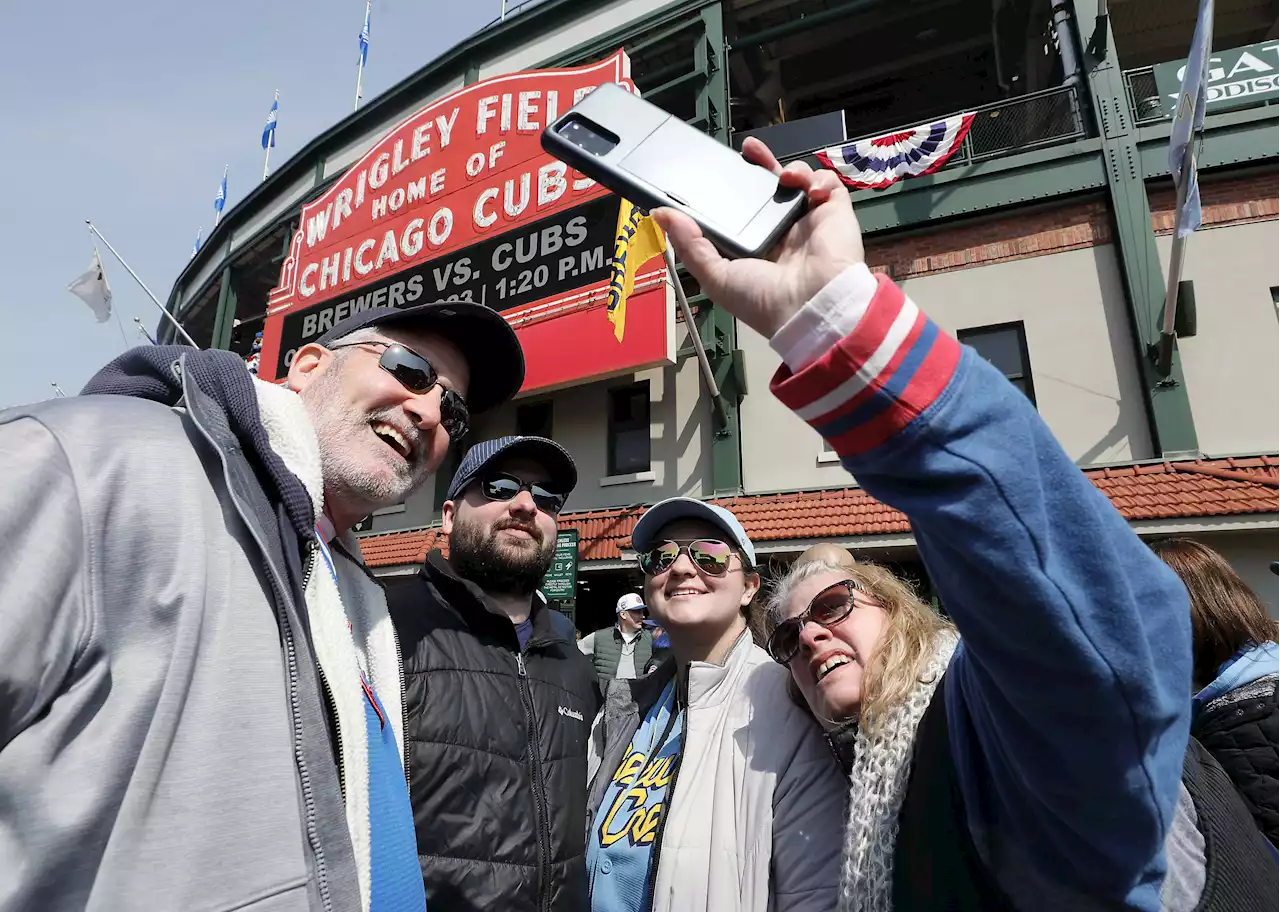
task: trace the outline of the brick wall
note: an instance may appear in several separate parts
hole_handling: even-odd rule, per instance
[[[1276,219],[1279,213],[1276,172],[1271,171],[1250,176],[1215,180],[1201,180],[1202,226],[1220,227]],[[1172,181],[1166,180],[1148,187],[1148,193],[1154,229],[1157,235],[1172,234],[1176,196]]]
[[[1051,207],[1030,208],[1000,216],[972,219],[933,231],[872,236],[866,239],[866,258],[872,269],[899,280],[1112,243],[1113,225],[1109,203],[1104,197]],[[1201,181],[1203,226],[1219,227],[1278,218],[1276,175],[1266,173],[1243,177]],[[1148,189],[1155,233],[1166,234],[1172,230],[1173,187],[1154,184]]]
[[[866,259],[873,270],[886,273],[896,279],[913,278],[956,269],[975,267],[1110,243],[1112,234],[1110,212],[1105,200],[1093,200],[969,221],[933,232],[894,236],[869,237],[866,242]]]

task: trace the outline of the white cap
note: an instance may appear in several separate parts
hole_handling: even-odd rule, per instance
[[[752,566],[756,565],[755,550],[739,520],[725,508],[689,497],[672,497],[651,506],[638,520],[632,534],[633,548],[637,551],[644,551],[654,546],[657,533],[669,523],[681,518],[690,518],[703,520],[718,528],[730,538],[728,543],[740,549]]]
[[[644,608],[644,603],[642,598],[639,594],[633,593],[626,593],[618,599],[616,606],[616,614],[620,614],[626,611]]]

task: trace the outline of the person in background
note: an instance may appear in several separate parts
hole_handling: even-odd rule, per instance
[[[405,673],[410,788],[421,872],[431,912],[534,912],[584,909],[587,902],[584,832],[587,735],[599,701],[592,668],[570,636],[571,623],[536,591],[553,562],[559,512],[578,481],[571,456],[550,439],[517,435],[478,443],[467,453],[448,488],[442,508],[442,529],[449,538],[449,557],[433,551],[412,583],[393,592],[388,602],[400,633]]]
[[[1200,543],[1185,539],[1168,539],[1151,545],[1154,552],[1180,576],[1190,596],[1194,664],[1192,675],[1192,733],[1226,771],[1265,836],[1276,846],[1278,809],[1277,688],[1280,663],[1276,621],[1271,619],[1263,602],[1218,552]]]
[[[643,624],[653,636],[653,650],[649,659],[644,668],[644,674],[649,674],[656,670],[670,654],[670,637],[655,618],[646,618]]]
[[[614,626],[596,631],[582,638],[578,643],[579,648],[592,662],[603,687],[608,680],[637,678],[644,673],[652,655],[654,638],[652,632],[643,625],[646,611],[643,599],[636,593],[625,593],[617,600],[615,610],[616,622]]]
[[[671,657],[644,679],[610,681],[604,708],[593,727],[590,761],[588,862],[592,912],[831,912],[835,905],[843,791],[840,774],[814,725],[784,694],[784,674],[754,642],[747,623],[759,585],[754,549],[739,521],[725,508],[678,496],[653,505],[635,525],[632,542],[644,574],[644,602],[671,638]]]
[[[812,546],[802,553],[793,563],[791,570],[812,562],[822,562],[839,566],[855,567],[857,563],[849,551],[831,543],[821,542]]]
[[[421,910],[424,904],[402,756],[402,682],[395,638],[382,589],[363,564],[351,526],[374,510],[401,502],[426,481],[467,428],[468,416],[509,399],[523,382],[524,362],[515,334],[501,317],[478,304],[363,310],[296,351],[285,387],[257,381],[233,352],[150,345],[127,352],[94,377],[82,395],[0,412],[0,527],[7,545],[0,557],[0,904],[7,909],[136,909]]]
[[[912,596],[914,624],[841,565],[808,562],[784,579],[772,601],[777,626],[769,642],[824,727],[859,717],[849,785],[830,787],[823,803],[836,808],[841,790],[850,795],[848,822],[805,831],[817,846],[843,842],[839,896],[824,907],[848,910],[923,909],[1136,910],[1237,908],[1276,901],[1276,865],[1228,852],[1209,872],[1195,804],[1183,784],[1190,718],[1191,626],[1185,590],[1067,456],[1024,395],[972,350],[946,335],[888,279],[867,269],[849,195],[835,174],[795,162],[784,171],[762,142],[748,137],[742,153],[809,197],[807,210],[766,259],[725,260],[688,215],[662,207],[652,213],[709,299],[766,337],[782,362],[770,385],[774,393],[827,440],[868,494],[908,515],[924,565],[963,638],[960,643],[938,615],[924,613]],[[1237,798],[1230,794],[1252,848],[1271,854]],[[782,815],[796,799],[785,797],[775,805]]]

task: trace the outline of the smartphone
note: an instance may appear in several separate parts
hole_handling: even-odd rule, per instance
[[[805,211],[806,199],[802,190],[781,187],[776,176],[667,112],[613,82],[598,87],[543,131],[540,142],[546,151],[616,193],[646,209],[668,206],[682,211],[696,221],[704,233],[727,258],[763,257]]]

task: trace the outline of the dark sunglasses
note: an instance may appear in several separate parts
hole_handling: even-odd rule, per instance
[[[399,343],[369,340],[327,347],[332,351],[345,348],[365,346],[380,346],[385,349],[379,359],[379,366],[389,373],[409,391],[418,395],[425,394],[438,384],[439,378],[435,368],[427,359]],[[441,397],[441,423],[452,441],[458,443],[469,431],[469,411],[465,401],[456,391],[444,388]]]
[[[522,491],[528,491],[539,510],[551,515],[558,515],[567,499],[567,494],[554,493],[540,484],[526,482],[513,476],[504,474],[496,474],[480,479],[480,490],[484,497],[493,501],[510,501]]]
[[[711,576],[723,576],[728,572],[731,559],[736,552],[731,545],[721,541],[708,539],[685,542],[665,541],[638,555],[640,567],[645,575],[654,576],[663,573],[673,565],[681,553],[686,553],[699,571]]]
[[[815,596],[805,611],[778,624],[768,640],[768,651],[775,661],[787,665],[799,650],[802,630],[807,622],[812,621],[828,629],[847,618],[855,606],[854,592],[861,591],[861,586],[853,580],[847,579],[836,583],[824,589]]]

